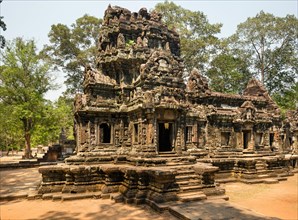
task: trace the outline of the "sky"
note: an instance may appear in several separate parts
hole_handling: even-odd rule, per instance
[[[91,0],[29,0],[4,0],[0,5],[0,16],[5,17],[3,19],[7,26],[7,30],[0,33],[8,41],[20,36],[26,39],[34,39],[37,43],[38,49],[42,49],[43,45],[50,43],[47,36],[50,30],[51,25],[61,23],[70,26],[78,18],[86,14],[102,18],[105,10],[110,3],[112,6],[117,5],[128,9],[133,12],[138,12],[140,8],[145,7],[149,10],[154,8],[156,4],[163,1],[136,0],[132,1],[123,0],[119,1]],[[176,4],[188,9],[195,11],[202,11],[207,17],[210,23],[220,23],[224,24],[218,37],[227,37],[231,35],[236,31],[237,25],[245,21],[249,17],[253,17],[262,10],[267,13],[271,13],[282,18],[288,14],[294,15],[298,17],[298,0],[210,0],[206,1],[200,0],[185,0],[183,1],[172,1]],[[53,101],[57,99],[65,89],[63,72],[55,72],[56,81],[61,87],[55,91],[51,91],[46,94],[46,98]]]

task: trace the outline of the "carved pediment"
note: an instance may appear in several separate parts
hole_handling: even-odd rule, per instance
[[[85,86],[91,84],[99,83],[109,85],[115,85],[116,83],[116,81],[108,76],[103,74],[100,70],[94,69],[89,65],[88,64],[85,68],[84,77],[84,83],[83,83]]]
[[[171,54],[169,52],[160,50],[158,51],[153,52],[146,63],[141,65],[140,67],[140,71],[141,75],[146,76],[146,75],[159,76],[167,76],[178,77],[182,77],[182,67],[177,60],[175,60]]]
[[[191,72],[190,76],[187,83],[187,88],[189,92],[194,92],[203,93],[208,92],[210,91],[208,85],[207,79],[200,74],[198,70],[199,69],[194,68]]]
[[[252,102],[250,101],[246,101],[241,105],[240,110],[240,115],[241,113],[240,117],[242,120],[246,120],[251,121],[255,119],[256,109]]]

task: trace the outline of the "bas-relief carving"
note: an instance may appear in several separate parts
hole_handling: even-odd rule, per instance
[[[121,33],[119,33],[117,40],[117,48],[125,48],[125,38],[123,34]]]

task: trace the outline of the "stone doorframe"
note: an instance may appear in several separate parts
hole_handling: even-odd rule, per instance
[[[158,153],[163,152],[175,151],[176,142],[177,136],[177,128],[176,123],[175,121],[171,121],[157,120],[156,126],[157,142],[157,151]],[[161,136],[160,132],[161,126],[164,126],[164,129],[165,135],[170,135],[163,138],[169,138],[169,140],[159,140],[161,139],[160,134]],[[170,146],[160,146],[160,144],[163,144],[168,141],[171,146],[171,149],[165,149]],[[170,129],[169,133],[166,133],[166,130]],[[162,150],[160,149],[163,148]]]

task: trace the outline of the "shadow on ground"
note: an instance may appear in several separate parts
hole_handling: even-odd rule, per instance
[[[200,202],[194,202],[176,205],[170,207],[170,213],[178,217],[185,219],[198,219],[211,220],[230,219],[228,220],[234,219],[248,220],[279,219],[277,218],[267,217],[244,208],[228,202],[217,200],[212,201]]]

